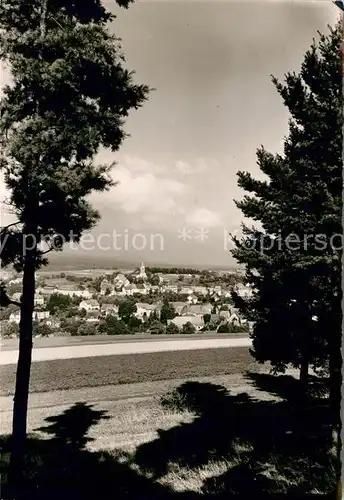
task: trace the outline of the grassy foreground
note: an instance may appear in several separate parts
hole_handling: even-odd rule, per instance
[[[325,381],[312,376],[310,397],[307,403],[300,398],[298,381],[290,376],[272,376],[258,369],[246,348],[231,348],[86,358],[33,363],[31,391],[37,404],[32,406],[30,416],[32,434],[28,442],[25,472],[27,482],[19,500],[101,499],[106,500],[224,500],[230,498],[254,499],[281,498],[312,498],[318,495],[334,500],[339,466],[332,441],[331,426],[332,419],[327,403]],[[0,469],[3,499],[6,487],[10,440],[4,435],[0,440]],[[15,366],[1,366],[1,394],[13,394]],[[68,394],[74,394],[67,402],[61,400]],[[3,416],[10,415],[9,405]],[[67,391],[53,393],[61,388]]]
[[[66,389],[76,389],[84,387],[92,387],[134,383],[138,382],[177,379],[192,377],[213,376],[224,374],[242,373],[246,370],[256,366],[246,347],[199,350],[108,356],[60,360],[44,361],[33,363],[31,373],[30,391],[34,393]],[[15,380],[16,365],[2,365],[0,369],[0,396],[13,395]]]
[[[28,498],[35,500],[75,499],[162,500],[205,500],[235,498],[309,498],[320,495],[326,498],[335,498],[336,478],[338,465],[332,447],[330,427],[331,420],[326,401],[319,390],[322,381],[313,380],[314,392],[307,405],[297,403],[297,381],[291,377],[252,373],[245,376],[254,391],[234,392],[223,385],[207,382],[189,381],[178,385],[153,402],[127,407],[119,405],[117,415],[110,415],[104,403],[95,404],[75,403],[62,411],[54,408],[42,427],[35,429],[28,443],[25,472],[27,480],[21,499]],[[115,419],[119,427],[126,430],[130,442],[130,433],[140,438],[136,443],[131,440],[130,447],[120,446],[120,442],[108,450],[92,449],[92,442],[101,427],[108,428],[111,419]],[[1,452],[0,470],[5,493],[9,439],[0,437]],[[155,431],[144,435],[147,424]],[[257,399],[258,392],[264,393],[265,397]]]

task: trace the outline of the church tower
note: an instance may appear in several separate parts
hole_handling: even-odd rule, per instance
[[[142,261],[140,268],[140,272],[138,276],[138,277],[143,279],[147,279],[147,275],[146,275],[144,263]]]

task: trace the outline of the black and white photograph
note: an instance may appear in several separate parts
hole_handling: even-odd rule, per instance
[[[321,497],[342,500],[342,314],[343,194],[344,0],[1,0],[0,9],[0,500],[211,500]]]

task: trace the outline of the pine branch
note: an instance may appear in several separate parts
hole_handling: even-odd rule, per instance
[[[12,304],[17,306],[21,307],[21,303],[13,300],[9,298],[4,284],[2,282],[0,285],[0,306],[2,307],[6,307]]]
[[[49,248],[49,249],[43,252],[41,252],[41,254],[42,256],[47,254],[54,250],[54,248]]]
[[[9,228],[17,225],[21,223],[21,221],[17,221],[17,222],[12,223],[6,226],[1,227],[0,230],[0,234],[4,234]]]
[[[9,304],[16,305],[16,306],[21,307],[22,303],[21,305],[21,302],[15,301],[11,299],[9,299]]]
[[[45,36],[46,32],[46,20],[47,14],[48,0],[43,0],[42,8],[42,12],[40,25],[41,39],[43,40]]]

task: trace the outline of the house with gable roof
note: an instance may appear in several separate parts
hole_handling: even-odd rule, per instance
[[[100,294],[103,295],[107,295],[105,294],[112,295],[114,291],[114,286],[109,280],[105,278],[101,283],[100,288]]]
[[[181,311],[181,316],[197,316],[202,317],[202,319],[205,314],[211,314],[212,308],[211,304],[185,304]]]
[[[119,274],[115,276],[114,281],[113,283],[116,290],[121,289],[124,287],[128,286],[130,283],[129,281],[123,273],[119,273]]]
[[[167,321],[168,324],[173,323],[181,329],[185,324],[189,322],[195,327],[197,331],[201,330],[204,326],[205,325],[204,320],[202,316],[178,316],[173,319]]]
[[[93,299],[88,299],[90,300],[82,300],[79,305],[78,307],[80,311],[81,310],[84,309],[87,313],[90,312],[99,312],[100,310],[100,306],[97,300]]]
[[[155,312],[159,313],[159,308],[160,310],[159,304],[138,303],[136,304],[137,310],[135,316],[139,319],[144,320],[150,316],[153,312]]]
[[[144,283],[134,283],[136,284],[132,284],[132,286],[133,294],[137,294],[146,295],[149,293],[149,290],[146,284]]]

